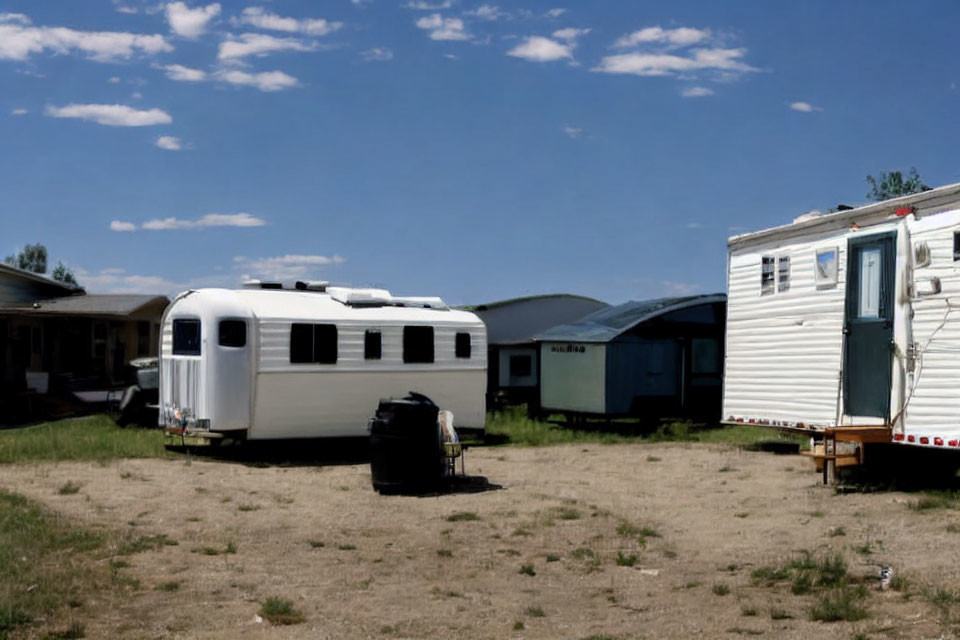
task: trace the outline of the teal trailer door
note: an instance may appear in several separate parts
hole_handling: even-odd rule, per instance
[[[851,239],[848,241],[846,298],[844,331],[845,341],[843,385],[845,414],[855,416],[876,416],[886,422],[889,417],[893,335],[895,271],[895,232]]]

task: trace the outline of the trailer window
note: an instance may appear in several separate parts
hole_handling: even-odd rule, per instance
[[[512,355],[509,359],[509,370],[511,378],[527,377],[531,375],[532,371],[532,359],[530,355]]]
[[[778,292],[785,292],[789,290],[790,284],[790,256],[778,256],[777,281],[777,288]]]
[[[462,358],[469,359],[471,356],[471,338],[470,333],[462,332],[456,334],[455,343],[455,354],[457,358]]]
[[[173,322],[173,346],[172,351],[174,355],[201,355],[201,325],[200,320],[194,319],[175,319]]]
[[[816,268],[815,275],[816,285],[818,289],[831,288],[837,285],[838,279],[838,248],[821,249],[816,252]]]
[[[303,324],[295,323],[291,325],[290,350],[290,363],[309,363],[313,362],[313,328],[311,324]]]
[[[223,320],[219,322],[218,343],[220,346],[233,347],[244,347],[246,344],[246,322],[242,320]]]
[[[364,358],[367,360],[379,360],[382,356],[382,335],[380,331],[368,330],[365,332],[364,347]]]
[[[954,232],[953,237],[953,261],[960,261],[960,232]]]
[[[291,327],[290,350],[290,363],[307,363],[336,364],[338,356],[337,333],[336,325],[326,324],[310,324],[294,323]]]
[[[430,326],[405,326],[403,333],[403,361],[406,363],[434,363],[434,328]]]
[[[775,258],[772,256],[762,256],[761,286],[761,296],[775,293]]]

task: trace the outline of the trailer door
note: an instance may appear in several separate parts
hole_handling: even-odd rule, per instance
[[[845,337],[844,370],[844,413],[851,416],[872,416],[888,421],[891,378],[895,272],[895,232],[850,239],[848,245],[846,298],[844,331]]]

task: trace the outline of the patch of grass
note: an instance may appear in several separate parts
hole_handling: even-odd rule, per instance
[[[813,588],[813,581],[810,572],[804,571],[794,576],[791,585],[791,592],[796,595],[803,595],[811,592]]]
[[[157,549],[166,546],[178,546],[178,542],[170,538],[165,534],[157,534],[155,535],[143,535],[126,539],[118,546],[117,553],[120,555],[129,555]]]
[[[171,581],[159,584],[155,588],[155,590],[169,592],[175,591],[179,590],[180,586],[180,582],[176,581]]]
[[[812,512],[811,511],[810,516],[813,518],[821,518],[825,517],[826,513],[820,510],[817,510]]]
[[[657,456],[649,455],[646,459],[647,462],[659,462],[663,459]]]
[[[340,544],[337,548],[342,551],[349,551],[356,550],[357,546],[352,544],[346,543],[348,544]]]
[[[960,533],[960,524],[952,523],[948,525],[947,524],[946,530],[947,532],[954,533]]]
[[[845,536],[846,534],[845,528],[841,526],[831,528],[828,532],[828,537],[836,537]]]
[[[600,559],[598,555],[594,550],[587,547],[580,547],[571,552],[571,556],[576,559],[582,561],[592,564],[600,564]]]
[[[70,626],[63,630],[59,631],[50,632],[42,636],[42,640],[78,640],[86,637],[84,626],[78,623],[74,623]]]
[[[690,581],[686,583],[685,583],[683,587],[685,589],[691,589],[696,588],[702,585],[702,581]]]
[[[304,617],[298,610],[294,608],[292,601],[282,598],[273,596],[268,598],[262,605],[259,611],[259,615],[274,625],[289,625],[301,623],[305,621]]]
[[[232,554],[237,554],[237,545],[231,541],[226,544],[225,548],[221,548],[209,546],[196,547],[191,549],[191,553],[196,553],[208,556],[214,556]]]
[[[559,561],[561,558],[559,555],[555,554],[547,554],[545,559],[547,563],[555,562]]]
[[[730,593],[730,589],[727,585],[723,584],[716,584],[712,586],[712,591],[715,595],[722,596],[728,595]]]
[[[261,508],[260,505],[250,504],[242,504],[238,506],[238,510],[242,512],[247,512],[259,510]]]
[[[789,572],[784,568],[768,566],[764,566],[754,569],[751,573],[751,577],[755,582],[767,584],[769,586],[779,581],[787,580],[790,576]]]
[[[453,522],[472,521],[476,521],[480,519],[476,513],[472,512],[456,512],[446,517],[446,521]]]
[[[758,610],[753,606],[745,606],[741,608],[741,615],[747,617],[752,617],[758,615]]]
[[[854,622],[869,617],[869,613],[860,603],[865,592],[848,588],[837,588],[824,593],[810,609],[810,620],[827,622],[842,621]]]
[[[521,574],[533,577],[537,574],[532,564],[525,564],[520,567],[519,572]]]
[[[639,527],[631,523],[624,521],[617,525],[616,532],[623,537],[636,537],[640,539],[644,539],[650,537],[658,538],[662,536],[655,530],[649,527]]]
[[[818,574],[817,581],[817,586],[826,587],[842,586],[845,582],[847,574],[847,564],[842,554],[838,553],[821,559],[817,564],[816,569]]]
[[[515,630],[524,630],[525,628],[525,624],[521,621],[516,621],[513,626],[514,631]]]
[[[45,423],[25,428],[0,431],[0,464],[45,461],[87,460],[104,461],[126,458],[153,458],[170,456],[164,448],[162,431],[157,429],[121,429],[108,415],[91,416]]]
[[[913,502],[909,503],[909,507],[913,510],[918,511],[922,511],[945,508],[952,508],[954,505],[954,500],[950,497],[938,494],[932,494],[924,496]]]
[[[906,591],[909,587],[909,582],[907,578],[900,574],[895,574],[890,580],[889,587],[894,591],[901,592]]]
[[[550,510],[550,515],[561,520],[576,520],[580,519],[581,515],[579,511],[575,509],[567,507],[555,507]]]
[[[326,544],[324,541],[313,539],[309,540],[308,539],[308,544],[313,548],[322,548],[326,546]]]
[[[726,473],[735,471],[737,470],[733,467],[728,465],[725,465],[718,469],[718,473]]]
[[[72,495],[78,493],[81,487],[79,484],[76,484],[69,480],[68,482],[59,487],[57,491],[58,495]]]
[[[619,566],[633,567],[637,562],[639,558],[636,554],[632,554],[626,555],[621,552],[618,552],[616,563]]]
[[[238,550],[236,544],[232,541],[228,541],[225,547],[224,552],[226,554],[236,554]]]
[[[784,609],[776,607],[770,607],[770,616],[772,620],[779,620],[792,619],[793,617],[789,612]]]
[[[586,636],[579,640],[618,640],[613,636],[605,634],[593,634],[589,636]]]
[[[439,557],[449,558],[453,556],[453,554],[452,550],[448,549],[438,549],[436,552]]]
[[[933,589],[927,589],[924,594],[931,603],[936,606],[943,609],[960,602],[960,592],[941,587]]]
[[[862,544],[854,545],[853,550],[862,555],[871,555],[873,552],[873,547],[871,541],[866,541]]]
[[[734,514],[736,518],[744,519],[748,517],[750,513],[746,512],[739,512]]]
[[[543,609],[539,606],[532,606],[525,609],[525,614],[531,617],[545,617],[546,615]]]

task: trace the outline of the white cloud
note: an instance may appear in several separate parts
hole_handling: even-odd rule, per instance
[[[184,282],[176,282],[164,276],[154,275],[128,274],[124,268],[103,268],[99,272],[93,273],[81,268],[73,269],[83,286],[91,293],[109,293],[164,294],[171,297],[183,291],[203,287],[218,287],[227,288],[239,286],[239,279],[234,275],[204,276],[192,278]]]
[[[507,52],[507,55],[537,62],[545,62],[554,61],[566,58],[572,59],[573,43],[562,44],[551,39],[539,36],[532,36],[526,38],[523,42]]]
[[[179,138],[172,136],[159,136],[155,142],[155,144],[158,148],[170,151],[178,151],[183,149],[181,141]]]
[[[562,127],[562,132],[572,139],[577,139],[581,136],[583,132],[583,128],[574,127],[570,125],[566,125]]]
[[[293,38],[279,38],[264,34],[245,33],[236,38],[231,37],[220,44],[217,57],[222,61],[232,61],[241,59],[247,56],[255,55],[259,56],[278,51],[295,51],[306,52],[313,51],[317,48],[316,44],[306,42]]]
[[[714,94],[714,91],[706,87],[700,86],[694,86],[683,89],[681,92],[682,97],[692,98],[709,96]]]
[[[57,118],[74,118],[93,121],[105,126],[147,126],[172,123],[172,119],[170,115],[161,109],[155,108],[144,110],[138,110],[126,105],[88,104],[72,104],[62,107],[48,106],[45,111],[46,115]]]
[[[307,18],[299,19],[280,16],[276,14],[266,12],[262,7],[249,7],[243,10],[241,17],[234,21],[239,24],[247,24],[258,28],[293,33],[302,33],[314,36],[323,36],[338,30],[343,26],[343,22],[330,22],[324,19],[315,19]]]
[[[115,9],[118,13],[127,14],[137,14],[139,10],[135,7],[122,5],[115,5]]]
[[[129,232],[136,231],[137,227],[133,222],[115,220],[110,222],[110,230],[117,232]]]
[[[545,13],[546,17],[553,18],[557,18],[567,12],[567,9],[563,8],[555,8],[549,10]]]
[[[18,23],[24,25],[31,24],[31,19],[24,14],[16,13],[0,13],[0,23]]]
[[[698,48],[690,51],[690,55],[681,55],[662,53],[646,53],[636,52],[603,57],[600,63],[593,71],[615,74],[629,74],[641,76],[667,76],[679,73],[706,70],[740,72],[753,72],[759,70],[744,63],[741,59],[746,54],[746,49]]]
[[[172,217],[150,220],[142,224],[141,228],[145,230],[163,230],[198,229],[216,227],[258,227],[267,224],[264,220],[247,213],[225,214],[211,213],[194,220],[185,220]]]
[[[588,28],[565,28],[554,31],[552,35],[555,38],[563,40],[572,41],[582,36],[587,34],[592,30]]]
[[[196,38],[205,33],[211,20],[219,14],[221,8],[219,2],[193,9],[189,8],[184,2],[178,1],[166,5],[166,15],[171,31],[185,38]]]
[[[698,229],[703,228],[703,224],[699,222],[688,222],[685,226],[685,228],[693,230],[694,229]]]
[[[432,11],[448,9],[452,6],[452,0],[444,0],[440,2],[436,2],[432,3],[425,0],[410,0],[403,6],[408,9],[427,11]]]
[[[207,73],[203,70],[191,68],[177,64],[173,64],[160,67],[165,71],[168,78],[175,81],[192,82],[201,82],[207,79]]]
[[[174,50],[162,35],[145,35],[122,32],[96,31],[84,31],[61,27],[39,27],[29,26],[29,20],[21,14],[1,14],[0,19],[0,59],[27,60],[31,55],[49,51],[60,55],[75,51],[87,54],[91,60],[106,62],[130,58],[137,52],[150,55]],[[9,18],[17,15],[23,18]]]
[[[215,77],[221,81],[236,85],[252,86],[264,92],[272,92],[297,87],[300,83],[296,78],[281,71],[250,73],[238,70],[225,70],[217,73]]]
[[[708,40],[711,36],[711,31],[707,29],[699,29],[683,27],[672,29],[664,29],[658,26],[654,26],[635,31],[620,38],[612,45],[616,48],[628,48],[642,44],[657,43],[683,47],[699,43]]]
[[[419,19],[415,21],[416,27],[429,31],[429,37],[434,40],[443,41],[458,41],[469,40],[473,37],[464,31],[464,24],[462,20],[458,18],[444,18],[440,14],[436,13]]]
[[[387,61],[393,59],[393,53],[390,49],[383,47],[375,47],[359,53],[365,61]]]
[[[113,84],[117,84],[121,81],[120,77],[116,76],[111,76],[113,77],[108,78],[107,82]]]
[[[511,17],[509,12],[501,10],[499,6],[487,4],[483,4],[473,10],[466,11],[465,14],[485,20],[490,21],[496,21],[502,19],[507,19]]]
[[[28,110],[24,108],[16,108],[11,110],[11,115],[17,116],[26,115],[28,112]]]
[[[695,294],[700,292],[702,288],[699,284],[668,280],[661,280],[659,283],[660,288],[664,294],[671,296],[685,296]]]
[[[244,278],[255,277],[276,280],[287,280],[301,278],[306,278],[312,273],[316,273],[318,268],[345,263],[346,259],[338,255],[329,256],[319,255],[286,254],[281,256],[250,259],[242,256],[234,257],[234,268],[244,272]]]
[[[799,101],[798,102],[794,102],[789,105],[790,109],[795,111],[807,113],[815,111],[822,111],[822,108],[811,104],[807,102]]]

